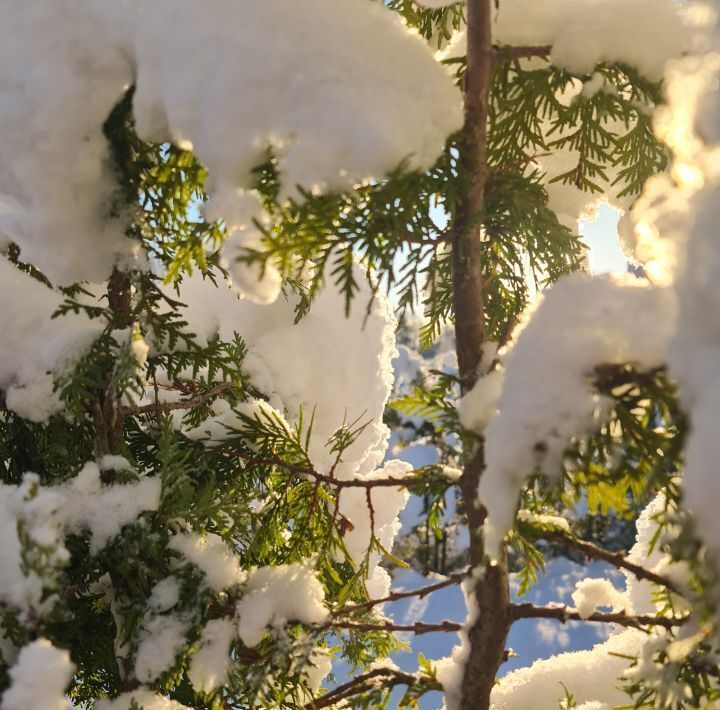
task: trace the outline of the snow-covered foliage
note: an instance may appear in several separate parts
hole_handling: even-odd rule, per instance
[[[17,660],[9,672],[11,683],[10,688],[3,694],[2,707],[8,710],[25,710],[29,708],[48,708],[48,710],[65,710],[72,707],[63,693],[71,678],[74,669],[67,651],[56,648],[46,639],[41,638],[24,647],[20,652]]]
[[[717,658],[718,463],[714,432],[720,401],[720,292],[717,284],[718,36],[711,7],[663,0],[472,1],[475,14],[445,0],[324,0],[256,2],[178,0],[0,0],[0,485],[0,707],[59,708],[309,707],[346,703],[385,708],[396,685],[406,686],[401,707],[442,689],[447,709],[555,707],[566,685],[565,706],[599,710],[634,698],[669,707],[720,701],[713,665]],[[610,636],[590,649],[544,659],[495,681],[512,623],[527,618],[549,623],[615,622]],[[588,276],[576,222],[604,199],[625,210],[626,244],[649,278]],[[595,574],[576,579],[571,607],[523,605],[510,591],[527,592],[557,548],[597,557],[627,574],[625,590]],[[387,610],[397,599],[423,599],[452,585],[465,599],[465,621],[398,625]],[[460,642],[445,659],[423,659],[407,673],[387,657],[402,646],[393,633],[459,632]],[[591,517],[612,511],[629,520],[643,507],[630,555],[600,547]],[[403,558],[437,574],[415,592],[394,588],[392,573]],[[426,319],[398,349],[394,308],[405,314],[421,301]],[[479,40],[464,25],[481,12],[494,43],[464,57]],[[331,687],[341,662],[358,672],[347,684]],[[463,97],[470,85],[485,95]]]
[[[165,3],[125,0],[111,6],[92,0],[64,0],[46,5],[4,2],[0,8],[4,41],[0,86],[5,97],[0,122],[3,144],[0,189],[4,238],[18,243],[24,256],[56,284],[107,278],[114,263],[131,264],[133,258],[143,262],[137,243],[125,238],[122,218],[108,221],[114,185],[109,147],[103,135],[103,123],[129,86],[136,85],[133,105],[140,137],[192,149],[209,171],[210,214],[224,219],[230,229],[249,228],[248,217],[261,216],[260,206],[244,193],[254,185],[252,172],[270,147],[281,157],[284,194],[297,189],[339,189],[387,173],[408,157],[415,168],[430,167],[447,135],[460,126],[460,96],[420,39],[411,35],[380,5],[347,0],[314,0],[301,6],[290,0],[248,8],[227,0],[214,0],[201,6],[191,1]],[[168,15],[172,16],[172,31],[167,30]]]
[[[246,645],[254,646],[261,640],[267,626],[275,626],[281,628],[289,621],[298,621],[310,624],[324,622],[327,617],[327,611],[324,605],[324,590],[310,568],[296,564],[260,568],[251,572],[246,585],[245,594],[238,604],[237,613],[239,620],[239,636]]]
[[[497,404],[500,413],[484,429],[487,454],[487,469],[481,480],[479,495],[491,514],[486,527],[488,552],[497,549],[504,533],[511,526],[518,492],[526,477],[537,470],[560,472],[565,451],[573,437],[580,437],[602,421],[605,405],[594,388],[595,367],[630,363],[644,371],[665,363],[674,320],[674,301],[667,289],[653,288],[630,275],[620,279],[575,274],[563,279],[537,300],[513,346],[504,356],[504,385]],[[465,403],[490,378],[493,374],[479,380],[474,390],[463,399]]]

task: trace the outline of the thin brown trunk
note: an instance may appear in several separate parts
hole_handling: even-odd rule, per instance
[[[455,330],[459,376],[463,393],[470,390],[478,378],[484,338],[484,316],[482,285],[482,256],[481,223],[487,174],[487,127],[488,105],[494,57],[491,34],[491,0],[467,0],[467,67],[465,81],[465,116],[460,158],[467,189],[452,227]],[[470,644],[469,655],[464,669],[460,706],[462,710],[486,710],[490,705],[490,696],[498,669],[503,660],[507,635],[511,622],[507,562],[502,556],[497,565],[486,565],[481,530],[487,513],[477,498],[478,484],[485,466],[483,446],[479,445],[469,454],[460,483],[470,534],[470,561],[477,578],[473,591],[478,613],[467,631]]]
[[[112,371],[105,373],[105,387],[97,392],[97,398],[93,406],[93,416],[95,428],[95,451],[96,457],[117,453],[122,445],[124,433],[124,417],[121,402],[121,395],[112,384]],[[114,269],[108,282],[107,296],[110,310],[116,327],[121,329],[129,327],[132,319],[131,308],[131,289],[129,276],[125,272]]]
[[[122,406],[121,395],[112,380],[112,372],[105,372],[105,385],[97,394],[93,414],[95,429],[95,453],[98,458],[110,454],[116,454],[121,450],[124,437],[124,411]],[[108,281],[107,294],[108,302],[114,325],[121,329],[128,328],[132,323],[131,282],[128,274],[115,268]],[[118,649],[116,645],[116,659],[121,691],[128,692],[137,689],[140,684],[135,676],[131,657],[117,655]],[[114,591],[122,589],[124,583],[117,579],[116,570],[110,570],[110,577]],[[116,639],[119,634],[119,628],[116,632]],[[112,482],[112,476],[107,482]]]

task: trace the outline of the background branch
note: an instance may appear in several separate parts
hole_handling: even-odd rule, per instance
[[[604,623],[615,623],[622,626],[643,629],[650,626],[659,626],[669,630],[682,625],[686,623],[689,617],[672,618],[668,617],[645,615],[628,615],[625,611],[617,612],[596,612],[588,616],[583,617],[577,612],[565,606],[536,606],[529,603],[511,604],[511,614],[514,620],[521,619],[536,618],[553,619],[565,623],[570,620]]]

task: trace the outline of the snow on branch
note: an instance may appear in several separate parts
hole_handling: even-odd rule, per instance
[[[376,668],[368,672],[360,675],[345,683],[338,686],[331,691],[305,706],[305,710],[317,710],[335,705],[351,697],[365,692],[381,684],[383,688],[389,688],[398,685],[405,685],[410,688],[421,685],[429,690],[441,690],[441,685],[429,679],[418,675],[406,673],[394,668]]]
[[[574,73],[590,74],[599,62],[619,62],[633,66],[650,79],[661,80],[666,61],[681,55],[689,47],[689,40],[679,8],[670,0],[551,0],[541,3],[530,0],[505,0],[498,5],[493,28],[493,40],[496,45],[509,48],[511,55],[521,57],[548,56],[551,62]],[[462,29],[451,41],[448,47],[440,53],[441,58],[446,59],[463,56],[466,50],[466,32]]]
[[[384,597],[357,604],[347,605],[333,612],[332,616],[337,617],[360,611],[370,610],[376,606],[408,598],[417,597],[421,599],[438,590],[461,583],[468,576],[469,572],[451,575],[446,579],[442,580],[434,584],[429,585],[413,590],[393,592]]]
[[[594,277],[578,273],[563,278],[539,299],[504,359],[504,385],[497,404],[499,412],[484,429],[487,467],[480,482],[479,495],[489,514],[486,524],[487,553],[494,555],[504,534],[511,526],[519,489],[526,478],[538,470],[556,478],[561,470],[564,453],[574,437],[582,436],[603,419],[605,404],[596,394],[592,379],[599,365],[631,363],[640,370],[655,368],[663,364],[673,325],[674,299],[668,290],[647,287],[637,278]]]
[[[591,542],[580,539],[570,534],[560,531],[549,533],[544,533],[543,538],[550,542],[573,548],[581,552],[589,559],[603,560],[617,568],[631,573],[639,580],[645,580],[663,587],[676,594],[683,596],[683,591],[679,589],[676,583],[665,577],[632,561],[622,552],[613,552],[605,549]]]
[[[595,612],[588,615],[576,610],[570,609],[565,606],[537,606],[530,603],[513,604],[510,610],[514,619],[540,618],[558,620],[565,624],[568,620],[604,623],[614,623],[622,626],[640,629],[652,626],[658,626],[669,630],[683,625],[688,622],[688,617],[668,617],[652,615],[631,615],[624,611],[614,612]]]
[[[227,0],[153,2],[134,0],[109,5],[85,0],[51,3],[41,13],[28,4],[3,3],[0,12],[3,34],[0,90],[6,98],[0,116],[4,156],[0,170],[0,234],[19,245],[24,256],[57,284],[106,279],[114,263],[146,265],[138,243],[126,238],[124,219],[105,219],[113,206],[115,182],[103,129],[107,117],[129,88],[134,85],[133,108],[139,137],[150,142],[170,142],[195,154],[208,170],[208,186],[212,199],[206,208],[210,219],[223,218],[230,231],[230,251],[259,238],[251,220],[262,215],[251,172],[271,149],[279,159],[283,195],[296,194],[296,185],[311,190],[343,190],[372,177],[382,177],[406,160],[409,168],[427,169],[441,153],[446,137],[461,126],[461,98],[448,73],[435,61],[425,41],[409,32],[383,4],[352,0],[313,0],[309,2],[238,3]],[[265,302],[277,296],[280,284],[272,279],[253,295]],[[252,286],[241,272],[238,285]],[[64,42],[44,41],[62,35]]]

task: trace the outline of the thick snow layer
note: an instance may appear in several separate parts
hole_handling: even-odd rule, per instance
[[[226,683],[230,659],[230,646],[236,635],[236,627],[232,621],[225,619],[215,619],[208,622],[204,628],[196,645],[197,651],[192,655],[188,672],[188,677],[196,690],[205,693],[210,693]]]
[[[118,44],[109,42],[102,18],[93,16],[91,0],[60,0],[50,3],[20,3],[4,0],[0,4],[0,93],[3,97],[0,112],[0,200],[7,206],[0,216],[0,232],[21,247],[23,259],[34,264],[54,282],[62,285],[82,279],[101,280],[108,276],[115,258],[131,256],[135,245],[124,236],[121,221],[109,219],[114,182],[107,143],[101,128],[110,111],[133,80],[131,63]]]
[[[33,421],[43,421],[60,409],[61,403],[53,388],[54,377],[66,374],[79,360],[102,330],[104,323],[99,319],[91,320],[84,315],[71,313],[53,319],[52,315],[63,302],[62,296],[20,270],[0,256],[0,299],[4,305],[0,311],[0,331],[3,335],[0,341],[0,390],[4,391],[8,408]],[[0,140],[0,157],[2,149]]]
[[[2,696],[2,710],[28,710],[32,708],[47,710],[65,710],[72,706],[65,696],[65,688],[70,682],[74,669],[67,651],[56,648],[46,639],[41,638],[22,648],[15,664],[9,669],[10,687]]]
[[[682,405],[690,415],[691,429],[686,448],[683,481],[685,506],[697,517],[699,531],[716,552],[720,549],[720,521],[717,512],[720,495],[720,456],[717,445],[717,414],[720,409],[720,290],[718,275],[720,267],[720,244],[717,233],[720,213],[720,133],[717,120],[720,113],[720,99],[717,89],[720,66],[718,51],[720,44],[715,9],[708,6],[690,4],[688,12],[696,21],[695,45],[709,53],[675,62],[668,72],[666,90],[668,102],[658,117],[657,126],[661,136],[672,150],[674,158],[669,177],[655,181],[634,212],[636,246],[641,258],[650,260],[649,274],[653,279],[671,281],[678,303],[677,325],[669,351],[670,374],[678,383]]]
[[[173,666],[177,657],[182,651],[186,644],[186,638],[189,626],[186,620],[174,615],[156,615],[149,613],[145,617],[135,658],[135,674],[138,680],[144,683],[150,683]]]
[[[371,543],[373,535],[386,550],[390,550],[401,525],[398,515],[409,499],[409,494],[406,488],[385,487],[373,489],[370,494],[371,511],[368,502],[366,489],[357,487],[342,491],[339,501],[339,513],[347,518],[353,525],[345,534],[343,540],[347,550],[356,565],[361,563]],[[371,598],[380,598],[386,596],[389,590],[390,579],[385,570],[379,566],[380,554],[376,549],[369,554],[367,588]],[[412,470],[412,466],[400,460],[390,460],[381,468],[368,475],[366,479],[381,478],[402,478]]]
[[[79,532],[86,530],[91,534],[90,549],[94,554],[121,532],[123,526],[134,522],[142,512],[156,510],[160,499],[160,480],[155,478],[144,478],[134,483],[113,486],[101,484],[98,466],[91,461],[70,481],[61,485],[42,487],[36,474],[26,473],[21,486],[8,486],[0,484],[0,533],[4,542],[0,547],[0,565],[4,573],[0,576],[0,600],[18,609],[33,610],[34,614],[44,613],[52,607],[54,596],[43,599],[43,590],[54,586],[52,577],[40,578],[33,571],[23,572],[18,524],[22,526],[32,543],[47,548],[49,566],[56,568],[68,563],[69,555],[64,545],[64,535],[69,532]]]
[[[681,55],[689,46],[689,36],[684,26],[679,5],[671,0],[546,0],[541,3],[534,0],[505,0],[499,4],[493,27],[493,39],[496,44],[515,46],[551,46],[550,58],[553,64],[578,74],[591,74],[599,62],[621,62],[635,67],[649,78],[655,80],[661,80],[666,62]],[[466,33],[463,29],[440,56],[446,58],[464,55],[466,50]]]
[[[63,509],[60,513],[67,527],[74,530],[87,530],[91,533],[90,552],[97,552],[122,531],[122,527],[135,522],[142,512],[157,510],[160,502],[161,484],[159,477],[144,477],[136,482],[120,485],[103,485],[100,478],[100,469],[96,463],[90,461],[67,485],[56,488],[64,499]]]
[[[471,390],[459,400],[457,407],[460,422],[464,428],[481,433],[497,412],[497,402],[503,386],[503,373],[495,371],[479,378]]]
[[[573,438],[587,432],[602,414],[603,405],[593,390],[592,375],[597,365],[631,363],[642,369],[663,365],[674,324],[674,299],[670,290],[645,287],[642,281],[632,278],[592,277],[585,274],[573,274],[562,279],[539,300],[504,360],[505,374],[504,386],[498,402],[499,413],[485,428],[487,468],[482,477],[478,495],[490,512],[486,527],[488,551],[495,550],[512,521],[519,489],[526,477],[539,469],[552,476],[560,473],[563,454]]]
[[[320,293],[307,316],[298,325],[294,324],[295,297],[281,298],[271,306],[260,306],[240,298],[221,281],[217,287],[197,274],[182,281],[179,299],[188,305],[181,313],[191,331],[204,339],[218,335],[221,340],[232,340],[236,331],[250,348],[244,366],[254,386],[269,396],[269,403],[294,426],[302,407],[305,423],[314,414],[310,453],[314,465],[326,473],[337,458],[326,445],[329,438],[345,423],[369,423],[343,455],[343,462],[335,468],[337,478],[347,478],[368,473],[382,460],[389,431],[382,422],[383,410],[392,387],[392,359],[395,354],[394,335],[395,321],[386,298],[378,295],[367,318],[364,306],[370,295],[362,269],[357,265],[356,279],[360,289],[349,317],[345,317],[342,296],[332,287]],[[212,420],[202,425],[197,435],[207,431],[222,438],[227,434],[224,427],[214,427]],[[223,423],[238,425],[237,418],[220,412]],[[288,368],[288,358],[294,365]]]
[[[24,258],[37,265],[56,285],[82,280],[103,281],[116,261],[127,264],[137,257],[137,245],[124,236],[123,217],[110,219],[115,179],[102,124],[128,87],[135,83],[134,109],[140,136],[192,149],[209,170],[209,191],[227,201],[253,185],[251,168],[264,160],[266,148],[272,147],[280,158],[284,194],[292,194],[299,183],[308,188],[344,189],[370,177],[380,177],[408,158],[411,167],[429,167],[441,151],[446,137],[462,125],[460,95],[447,72],[435,62],[428,46],[379,3],[356,0],[313,0],[299,4],[291,0],[252,4],[213,0],[199,4],[191,0],[123,0],[109,4],[95,0],[61,0],[48,4],[0,2],[0,92],[6,99],[0,108],[0,226],[4,239],[19,243]],[[235,227],[233,205],[223,214],[230,227]]]
[[[643,632],[633,629],[627,629],[589,651],[581,651],[562,654],[535,662],[529,667],[515,671],[500,679],[491,694],[492,710],[526,710],[530,708],[555,708],[564,696],[563,683],[579,703],[599,700],[614,706],[627,703],[628,696],[616,687],[621,683],[617,680],[628,666],[628,660],[610,654],[636,655],[646,637]]]
[[[261,159],[264,147],[271,144],[280,153],[285,192],[292,192],[297,184],[339,190],[394,168],[402,159],[411,156],[412,165],[428,168],[440,152],[446,136],[461,126],[460,97],[444,70],[435,63],[424,41],[411,33],[380,4],[358,0],[314,0],[299,5],[292,0],[247,5],[221,0],[210,0],[201,7],[191,0],[172,0],[172,31],[168,32],[168,8],[164,2],[137,1],[134,53],[138,65],[136,108],[139,130],[144,136],[190,144],[210,172],[211,191],[252,186],[250,170]]]
[[[602,578],[586,578],[577,582],[575,589],[572,594],[572,599],[576,610],[582,619],[586,619],[594,613],[604,607],[609,607],[614,611],[621,611],[627,606],[625,595],[618,591],[610,580]]]
[[[318,624],[327,620],[328,612],[324,605],[324,589],[310,567],[299,564],[260,567],[249,574],[244,596],[237,603],[237,615],[239,619],[238,634],[244,644],[252,647],[262,640],[268,626],[282,627],[289,621],[311,624]]]
[[[240,567],[239,559],[219,535],[208,533],[203,536],[193,533],[191,534],[178,534],[170,539],[168,547],[177,551],[204,573],[207,584],[215,591],[219,592],[243,582],[246,576]]]

